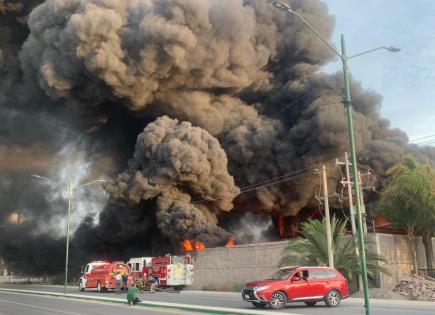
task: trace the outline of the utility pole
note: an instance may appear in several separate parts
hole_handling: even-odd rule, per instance
[[[326,167],[327,166],[323,165],[322,177],[323,179],[324,197],[325,213],[326,227],[327,241],[328,255],[329,267],[334,268],[333,250],[332,245],[332,239],[331,230],[330,219],[329,206],[328,193],[327,180]]]
[[[68,182],[68,202],[67,219],[66,232],[67,230],[66,241],[66,249],[65,266],[65,270],[64,289],[64,293],[66,296],[67,292],[68,271],[69,253],[69,244],[70,226],[71,206],[71,202],[73,191],[72,193],[71,179],[69,179]]]
[[[345,152],[345,158],[346,172],[347,184],[349,200],[349,204],[351,220],[352,232],[353,236],[356,236],[356,230],[355,215],[355,211],[353,203],[352,184],[351,180],[350,179],[350,171],[349,169],[350,165],[347,152]]]
[[[352,234],[355,237],[357,234],[355,218],[355,210],[353,202],[352,183],[350,176],[350,171],[349,169],[351,164],[349,162],[348,158],[348,154],[349,153],[345,152],[345,162],[341,162],[337,160],[336,159],[336,164],[339,165],[345,165],[346,173],[346,181],[341,181],[341,184],[347,187],[348,195],[349,208]]]
[[[358,172],[358,180],[360,184],[359,187],[360,192],[361,210],[362,222],[363,226],[363,230],[364,234],[367,234],[367,217],[366,210],[365,206],[363,193],[362,182],[361,172],[359,170]]]
[[[336,164],[340,165],[344,164],[346,169],[346,181],[342,181],[341,183],[345,185],[347,188],[348,194],[348,198],[350,213],[351,222],[352,234],[354,238],[357,236],[356,224],[355,219],[355,209],[353,204],[353,200],[352,183],[350,176],[350,172],[349,167],[350,169],[351,164],[349,163],[348,154],[349,153],[345,152],[345,162],[340,162],[337,160]],[[358,275],[358,281],[357,285],[358,287],[358,291],[361,291],[362,278],[361,275]],[[355,254],[358,258],[359,256],[359,251],[358,246],[355,246]]]

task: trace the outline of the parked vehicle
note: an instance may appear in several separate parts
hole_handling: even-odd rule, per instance
[[[105,261],[94,261],[89,263],[85,266],[82,266],[81,271],[81,276],[79,280],[79,291],[84,291],[86,287],[87,283],[88,276],[89,276],[91,271],[96,267],[102,265],[106,263]]]
[[[85,291],[85,289],[94,288],[99,292],[106,291],[109,289],[115,289],[115,280],[114,276],[116,272],[123,274],[125,273],[130,276],[128,276],[127,284],[128,286],[133,282],[133,278],[130,274],[130,267],[126,264],[120,261],[114,262],[96,261],[98,262],[92,262],[87,264],[83,271],[79,281],[79,291]]]
[[[247,302],[251,302],[256,308],[265,308],[268,304],[271,308],[276,310],[284,308],[288,302],[303,302],[308,306],[312,306],[321,301],[325,302],[327,306],[334,307],[339,305],[341,300],[349,296],[349,291],[347,281],[342,274],[333,268],[323,267],[286,267],[281,269],[270,278],[262,281],[257,281],[246,283],[242,290],[242,299]]]
[[[134,279],[139,279],[143,278],[147,279],[148,277],[148,268],[152,266],[151,265],[152,257],[140,257],[136,258],[130,258],[130,259],[127,263],[131,270],[131,274]]]
[[[157,278],[159,287],[166,288],[171,287],[177,290],[182,290],[187,285],[191,285],[193,282],[193,258],[189,255],[181,256],[165,255],[167,256],[155,257],[149,257],[131,258],[128,263],[132,270],[131,274],[136,282],[141,281],[147,282],[150,276]]]

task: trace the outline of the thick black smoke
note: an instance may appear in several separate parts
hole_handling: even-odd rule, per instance
[[[211,136],[206,130],[193,126],[188,122],[179,122],[163,116],[148,125],[138,137],[133,159],[129,161],[130,166],[128,170],[119,175],[115,182],[106,185],[106,189],[115,201],[122,201],[127,206],[137,206],[141,201],[156,199],[156,209],[157,225],[164,235],[176,241],[183,239],[197,239],[210,243],[224,235],[223,230],[218,227],[217,216],[221,211],[230,211],[233,207],[232,200],[241,192],[236,187],[232,176],[227,173],[227,158],[217,139]],[[195,205],[195,201],[209,201],[206,205],[199,203]],[[216,196],[224,196],[216,200]]]
[[[29,234],[29,241],[46,234],[43,222],[52,220],[53,214],[61,205],[52,205],[42,191],[31,196],[18,190],[29,172],[46,172],[63,167],[58,153],[67,144],[81,143],[80,152],[87,151],[95,176],[111,176],[115,179],[104,187],[111,197],[104,210],[97,215],[90,213],[75,233],[73,246],[82,250],[85,257],[100,255],[115,258],[157,253],[156,248],[174,244],[182,238],[196,238],[212,244],[218,243],[229,233],[221,227],[219,218],[224,216],[225,226],[235,233],[232,217],[241,222],[240,213],[246,211],[261,213],[261,221],[270,214],[295,215],[301,210],[318,206],[315,196],[319,184],[318,175],[307,175],[296,180],[268,186],[237,196],[244,188],[341,156],[348,146],[345,113],[342,101],[342,74],[324,75],[319,68],[333,59],[332,53],[297,19],[273,8],[270,0],[48,0],[34,8],[40,1],[13,1],[7,6],[0,2],[0,74],[0,109],[3,122],[0,127],[0,166],[6,175],[0,179],[2,197],[12,189],[24,205],[17,207],[14,197],[9,196],[8,206],[0,209],[3,220],[18,210],[24,212],[28,218],[38,217]],[[351,90],[353,101],[356,145],[361,161],[380,175],[410,150],[423,161],[433,163],[435,155],[433,150],[409,147],[406,133],[390,127],[388,121],[380,117],[381,96],[362,87],[352,79]],[[335,21],[321,0],[292,0],[291,6],[306,17],[326,37],[331,37]],[[11,261],[11,247],[0,246],[0,254]],[[27,202],[36,195],[48,206]],[[5,229],[5,238],[16,237]],[[53,243],[62,240],[53,236]],[[255,235],[245,239],[260,239]]]

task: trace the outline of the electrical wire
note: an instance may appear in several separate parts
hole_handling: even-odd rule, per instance
[[[307,98],[310,96],[317,97],[321,95],[324,91],[320,91],[320,89],[313,89],[313,90],[297,98],[285,106],[278,110],[274,113],[270,115],[268,115],[269,117],[274,118],[279,114],[283,112],[294,105]],[[315,92],[318,92],[316,95]]]
[[[252,187],[246,189],[242,189],[238,195],[238,196],[247,192],[262,188],[289,181],[297,179],[304,177],[306,177],[309,175],[314,175],[310,172],[306,172],[287,178],[280,180],[272,182],[258,186]],[[196,204],[206,202],[214,201],[230,197],[229,195],[221,195],[211,198],[206,198],[192,202],[192,204]]]
[[[431,134],[433,135],[430,135],[422,137],[411,139],[409,142],[413,143],[417,141],[417,142],[423,139],[425,139],[435,137],[435,134]]]
[[[419,146],[427,146],[431,144],[434,144],[435,143],[435,139],[429,141],[418,143],[412,143]]]
[[[252,185],[246,186],[241,188],[238,196],[244,193],[261,188],[268,187],[277,184],[293,180],[311,175],[312,176],[312,172],[320,165],[328,165],[332,162],[336,160],[335,158],[324,162],[320,162],[312,165],[303,169],[297,170],[287,174],[264,181]],[[227,195],[215,195],[209,196],[212,198],[206,198],[198,200],[192,202],[192,204],[198,204],[198,203],[214,201],[229,197],[231,196]]]

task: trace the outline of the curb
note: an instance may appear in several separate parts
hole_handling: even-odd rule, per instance
[[[373,305],[384,305],[386,304],[400,306],[434,306],[435,308],[435,301],[424,301],[422,300],[418,301],[403,299],[404,300],[392,299],[380,299],[370,298],[370,304]],[[364,299],[362,298],[354,298],[350,297],[352,298],[348,298],[345,300],[353,304],[360,304],[364,305]]]
[[[270,312],[264,311],[249,310],[218,307],[207,306],[160,302],[142,301],[135,305],[137,306],[153,308],[159,308],[174,309],[183,311],[187,311],[199,313],[232,315],[263,315],[270,314]],[[64,295],[63,293],[26,290],[25,290],[0,288],[0,292],[5,292],[23,294],[28,294],[72,299],[93,301],[106,302],[121,304],[127,304],[125,299],[108,298],[104,297],[80,295],[74,294],[68,294]],[[289,313],[275,312],[274,310],[273,315],[299,315],[294,313]]]

